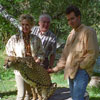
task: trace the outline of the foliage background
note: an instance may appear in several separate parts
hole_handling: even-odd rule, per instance
[[[71,28],[67,25],[66,14],[65,16],[65,11],[67,7],[68,6],[72,4],[73,4],[79,7],[82,13],[82,22],[87,25],[91,26],[96,30],[98,37],[99,45],[100,43],[100,38],[99,34],[100,26],[100,7],[100,0],[0,0],[0,4],[3,5],[3,6],[9,14],[11,14],[14,18],[18,20],[19,16],[24,13],[27,13],[33,15],[36,23],[34,24],[38,25],[38,19],[39,15],[43,13],[47,13],[52,17],[52,21],[50,29],[56,34],[58,40],[65,42]],[[14,26],[9,23],[11,22],[8,21],[0,15],[0,49],[2,49],[4,48],[7,41],[10,37],[12,34],[16,34],[17,32]]]

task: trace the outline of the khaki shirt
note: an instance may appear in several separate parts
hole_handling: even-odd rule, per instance
[[[80,25],[77,29],[73,29],[69,35],[67,40],[61,57],[58,63],[57,62],[57,66],[53,69],[56,71],[60,70],[64,68],[65,69],[64,71],[64,75],[65,79],[69,77],[72,79],[74,79],[75,75],[76,75],[77,71],[79,68],[82,69],[86,70],[90,76],[92,75],[93,67],[95,63],[97,56],[98,58],[99,49],[99,45],[98,47],[96,32],[91,28],[82,24],[83,25]]]

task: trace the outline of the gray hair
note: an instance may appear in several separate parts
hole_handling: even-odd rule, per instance
[[[47,14],[42,14],[41,16],[40,14],[39,21],[43,20],[41,19],[45,17],[48,18],[50,21],[51,23],[51,17]]]

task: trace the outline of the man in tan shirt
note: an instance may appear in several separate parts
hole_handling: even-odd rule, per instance
[[[48,69],[49,74],[50,73],[57,72],[63,69],[64,69],[64,75],[65,79],[69,78],[69,83],[71,94],[73,100],[84,100],[84,96],[86,89],[88,83],[93,71],[93,67],[96,61],[96,59],[98,56],[99,51],[99,47],[97,42],[97,38],[95,30],[90,27],[86,26],[83,24],[81,24],[81,13],[79,9],[77,7],[73,6],[69,6],[66,10],[66,15],[68,22],[68,24],[72,27],[72,31],[70,33],[68,37],[64,48],[60,59],[58,63],[57,62],[57,66],[51,69]]]

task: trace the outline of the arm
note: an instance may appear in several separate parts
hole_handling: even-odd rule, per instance
[[[59,60],[56,66],[57,67],[51,68],[50,68],[47,70],[49,74],[50,73],[55,73],[65,68],[65,62],[66,60],[64,54],[64,49],[60,59]]]
[[[31,38],[33,36],[33,41],[35,42],[31,44],[34,44],[32,45],[34,56],[36,62],[40,62],[41,60],[41,63],[44,59],[44,50],[40,39],[36,36],[32,35],[31,34]]]
[[[49,66],[51,69],[54,63],[55,58],[55,54],[51,54],[50,57]]]
[[[54,63],[56,52],[56,46],[57,42],[56,44],[57,39],[56,41],[56,36],[54,36],[51,41],[52,41],[52,46],[51,44],[52,48],[50,53],[49,62],[49,68],[52,68]]]
[[[48,69],[48,72],[51,73],[57,72],[65,68],[67,55],[66,52],[67,54],[67,44],[66,44],[61,55],[61,57],[58,62],[56,66],[57,67],[51,68],[53,69]],[[66,41],[66,43],[67,43],[67,42]]]
[[[67,39],[66,43],[62,52],[61,57],[58,62],[56,66],[57,67],[51,68],[53,69],[48,69],[49,74],[50,73],[57,72],[65,68],[67,56],[68,56],[69,48],[68,50],[68,45],[70,42],[70,33]]]
[[[98,57],[99,51],[99,46],[98,46],[96,32],[93,30],[88,30],[85,35],[84,42],[86,51],[83,57],[82,58],[82,59],[79,63],[79,65],[81,69],[85,69],[89,67],[92,67],[93,66],[95,62],[97,57]]]

